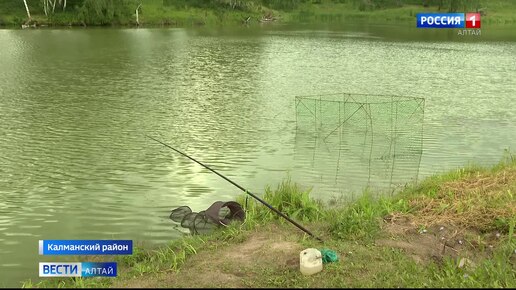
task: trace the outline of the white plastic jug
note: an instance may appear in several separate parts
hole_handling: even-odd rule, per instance
[[[311,275],[317,273],[321,271],[323,267],[322,258],[321,252],[318,250],[313,248],[309,248],[300,252],[300,270],[302,274],[307,275]]]

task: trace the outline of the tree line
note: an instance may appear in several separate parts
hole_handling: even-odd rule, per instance
[[[27,20],[31,19],[32,15],[43,15],[50,20],[54,17],[65,14],[72,15],[84,23],[90,24],[104,24],[115,23],[120,19],[129,19],[134,18],[135,12],[147,5],[159,6],[178,9],[196,8],[227,11],[234,10],[249,12],[259,11],[264,8],[282,11],[292,11],[305,4],[304,9],[310,9],[310,5],[347,3],[356,9],[363,11],[375,10],[388,8],[401,7],[405,5],[414,5],[433,6],[447,12],[470,11],[481,8],[481,0],[0,0],[0,14],[18,14],[25,9]]]

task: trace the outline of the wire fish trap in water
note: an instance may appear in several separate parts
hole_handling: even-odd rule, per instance
[[[417,182],[423,149],[423,130],[425,99],[418,97],[345,93],[305,96],[297,96],[295,100],[296,122],[295,159],[310,165],[311,173],[321,177],[313,186],[320,186],[325,190],[344,193],[353,185],[360,185],[360,188],[368,187],[372,189],[385,190],[398,190],[406,183]]]
[[[171,211],[170,219],[175,222],[180,223],[181,227],[189,229],[191,234],[205,234],[210,233],[217,228],[221,226],[227,226],[231,223],[237,221],[243,222],[245,219],[245,212],[239,203],[232,201],[227,202],[217,201],[210,206],[207,210],[198,212],[193,212],[189,206],[181,206]]]

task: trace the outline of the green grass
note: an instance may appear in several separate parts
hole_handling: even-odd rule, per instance
[[[333,209],[329,215],[333,217],[328,221],[329,225],[329,231],[335,239],[370,240],[375,238],[380,229],[379,224],[384,215],[397,211],[409,212],[407,201],[403,199],[393,200],[392,198],[384,197],[376,199],[368,192],[367,192],[349,207]]]
[[[307,4],[291,12],[282,13],[282,19],[284,22],[313,24],[322,23],[332,24],[345,23],[360,21],[385,24],[386,23],[415,23],[416,13],[428,12],[448,12],[444,9],[439,11],[437,6],[424,7],[420,5],[405,5],[398,7],[362,11],[350,3],[345,3],[341,4],[335,3],[324,3],[319,5]],[[487,14],[482,17],[483,24],[491,25],[500,24],[516,24],[516,1],[485,1],[483,7]],[[470,10],[465,11],[461,10],[460,12],[470,12]]]
[[[279,217],[266,207],[249,197],[247,201],[247,216],[244,224],[234,224],[210,235],[198,236],[187,236],[156,249],[135,248],[133,255],[118,257],[119,277],[115,279],[100,278],[96,279],[50,279],[35,283],[27,280],[22,287],[66,287],[70,288],[124,286],[145,282],[155,283],[164,277],[172,277],[177,285],[196,285],[200,281],[189,280],[188,271],[198,271],[199,261],[212,261],[199,267],[209,272],[221,271],[235,275],[244,272],[241,284],[227,284],[231,286],[266,287],[480,287],[516,287],[516,214],[506,216],[503,222],[492,216],[481,213],[495,205],[500,214],[516,209],[516,198],[513,193],[516,185],[516,157],[507,152],[500,163],[488,168],[473,165],[431,177],[392,196],[374,197],[371,192],[365,192],[363,196],[354,202],[328,207],[309,197],[309,190],[303,190],[288,178],[275,189],[266,188],[263,199],[322,237],[324,242],[316,241]],[[417,262],[406,252],[398,248],[380,245],[376,242],[388,236],[382,227],[382,220],[387,215],[405,216],[411,219],[421,228],[426,228],[425,216],[443,204],[447,206],[434,217],[447,216],[453,225],[458,204],[468,201],[461,214],[473,213],[482,222],[466,220],[471,224],[458,224],[465,229],[473,229],[465,238],[469,240],[465,252],[454,258],[445,256],[441,261]],[[301,276],[297,268],[286,268],[272,255],[264,255],[256,250],[242,253],[254,257],[250,266],[225,256],[256,236],[268,237],[267,245],[283,241],[305,248],[310,247],[331,249],[339,253],[339,262],[325,265],[321,273],[311,276]],[[475,265],[459,267],[460,257],[473,257]],[[298,252],[285,249],[276,254],[297,259]],[[433,202],[434,208],[421,207],[421,199]],[[496,242],[488,237],[495,230],[502,234]],[[242,204],[246,204],[246,194],[237,199]],[[480,185],[479,181],[487,181],[490,186]],[[404,240],[403,236],[394,236],[389,238]],[[152,284],[170,288],[171,284]],[[487,244],[495,246],[491,251]],[[233,279],[223,283],[234,283]],[[204,275],[194,272],[193,276]]]
[[[482,17],[482,21],[486,21],[483,23],[492,24],[512,24],[516,23],[516,13],[514,12],[516,9],[516,1],[507,1],[493,0],[491,1],[486,1],[483,7],[485,7],[487,12],[487,16],[483,18]]]
[[[321,219],[324,214],[322,210],[322,202],[314,200],[309,196],[310,190],[302,190],[288,178],[279,185],[274,191],[269,187],[265,188],[265,193],[262,199],[272,206],[293,219],[303,221],[316,221]],[[244,195],[237,199],[238,202],[247,206],[246,210],[248,213],[247,219],[252,223],[257,221],[264,222],[275,220],[285,221],[280,216],[250,196]]]

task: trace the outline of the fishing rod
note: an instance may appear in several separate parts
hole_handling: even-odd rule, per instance
[[[188,155],[176,149],[165,143],[150,136],[146,135],[145,136],[163,145],[164,146],[169,148],[186,157],[202,166],[207,169],[216,174],[225,180],[229,182],[238,188],[251,196],[285,219],[291,223],[304,232],[322,242],[324,241],[315,235],[280,211],[269,204],[257,196],[223,175],[208,166]]]

